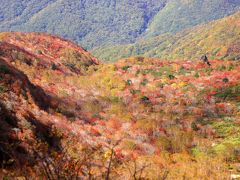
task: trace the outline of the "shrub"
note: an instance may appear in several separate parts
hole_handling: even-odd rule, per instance
[[[124,142],[124,147],[129,150],[135,150],[137,146],[133,141],[127,140]]]
[[[172,153],[176,153],[186,151],[184,150],[189,150],[189,148],[192,148],[193,142],[193,134],[190,132],[185,132],[176,127],[174,127],[169,129],[170,132],[169,139],[171,142],[171,149]]]
[[[141,83],[141,85],[146,86],[146,85],[148,82],[147,78],[146,80],[145,78]]]
[[[176,77],[175,76],[171,74],[168,76],[170,80],[172,80]]]
[[[181,75],[185,75],[187,72],[187,70],[183,67],[181,67],[179,71],[180,76]]]
[[[128,66],[124,66],[123,65],[122,70],[126,71],[132,66],[126,65]]]
[[[0,49],[0,56],[4,55],[4,51]]]
[[[195,147],[191,149],[191,154],[195,157],[199,157],[204,154],[198,147]]]
[[[224,78],[222,81],[225,83],[228,83],[229,81],[229,79],[228,78]]]
[[[6,74],[10,73],[10,71],[8,67],[4,65],[0,65],[0,73],[2,73]]]
[[[200,77],[198,72],[196,72],[194,76],[195,78],[199,78]]]
[[[53,70],[57,70],[58,68],[56,64],[54,62],[51,66],[52,71]]]
[[[163,76],[161,75],[166,74],[168,76],[170,76],[170,74],[172,78],[172,74],[171,75],[172,71],[172,67],[170,66],[166,66],[168,65],[160,67],[158,70],[149,70],[153,76],[158,77]]]
[[[157,147],[161,149],[159,150],[165,151],[169,151],[171,148],[171,143],[167,137],[162,136],[162,137],[157,138],[156,143]]]
[[[142,96],[144,97],[141,97],[141,102],[146,103],[150,103],[150,99],[146,96]]]
[[[44,54],[43,53],[41,50],[37,50],[36,53],[40,55]]]
[[[141,92],[140,90],[136,90],[132,89],[131,88],[130,93],[133,95],[137,94]]]
[[[196,131],[200,130],[199,129],[197,125],[196,122],[192,122],[191,126],[192,130]]]
[[[232,64],[230,64],[228,68],[228,71],[234,70],[235,68],[236,67]]]
[[[215,95],[216,97],[226,99],[226,98],[230,98],[231,99],[236,98],[240,96],[240,85],[236,85],[236,86],[225,87],[221,89],[219,89]]]
[[[222,71],[226,70],[226,66],[224,65],[222,65],[218,67],[217,70]]]
[[[127,80],[126,83],[126,84],[130,86],[131,84],[132,86],[132,81],[131,80]]]
[[[59,114],[60,113],[65,116],[71,121],[74,121],[75,119],[75,113],[71,110],[67,109],[69,108],[59,106],[56,110]]]
[[[235,124],[231,122],[214,122],[212,125],[212,127],[216,130],[217,134],[221,137],[230,137],[228,136],[233,135],[240,132],[240,127]]]
[[[110,96],[108,97],[111,103],[118,103],[122,102],[122,98],[117,96]]]
[[[6,91],[6,87],[2,85],[0,85],[0,93],[2,93]]]
[[[203,125],[208,125],[210,122],[208,118],[199,118],[196,120],[196,124],[199,124],[205,126]]]
[[[223,155],[225,160],[229,162],[233,162],[237,161],[239,157],[240,141],[239,137],[235,138],[231,138],[225,139],[222,143],[218,144],[217,145],[213,147],[213,152],[217,154]]]

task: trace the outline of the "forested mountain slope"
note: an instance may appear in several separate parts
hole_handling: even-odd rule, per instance
[[[146,33],[145,37],[151,37],[166,33],[175,33],[187,28],[188,28],[204,23],[225,17],[239,10],[240,1],[236,0],[169,0],[165,8],[158,13],[150,24]]]
[[[150,37],[168,32],[176,32],[198,24],[221,18],[234,12],[239,8],[240,2],[237,0],[179,0],[137,0],[139,1],[123,0],[119,1],[113,0],[97,0],[45,0],[41,1],[31,0],[29,1],[12,0],[1,2],[0,13],[0,31],[35,31],[46,32],[59,35],[66,38],[73,40],[88,49],[99,46],[109,44],[118,44],[133,43],[137,38]]]
[[[175,60],[178,59],[186,59],[195,60],[200,58],[203,54],[207,54],[210,59],[217,59],[240,60],[240,12],[238,12],[233,15],[224,18],[204,25],[200,25],[190,29],[177,33],[176,35],[168,34],[161,35],[153,38],[145,39],[139,41],[133,44],[125,45],[119,45],[103,47],[98,48],[93,51],[94,55],[106,61],[113,61],[122,58],[134,56],[157,57],[163,59]]]
[[[128,43],[133,42],[135,38],[139,36],[147,27],[149,22],[159,10],[163,8],[165,4],[165,0],[142,0],[138,1],[124,0],[119,1],[113,0],[97,0],[99,1],[91,0],[55,0],[41,1],[41,2],[32,0],[30,1],[23,1],[11,0],[11,2],[4,2],[0,10],[0,31],[7,31],[11,30],[16,31],[38,31],[61,35],[63,37],[71,39],[89,48],[99,45],[109,43]]]

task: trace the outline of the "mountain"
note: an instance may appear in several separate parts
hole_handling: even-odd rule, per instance
[[[168,33],[175,33],[188,28],[201,24],[225,17],[239,10],[240,4],[239,0],[210,0],[212,1],[206,0],[169,0],[167,4],[162,11],[158,11],[160,12],[154,16],[153,20],[150,24],[148,28],[145,37],[153,37],[161,34]]]
[[[99,64],[99,61],[88,52],[82,48],[71,42],[60,38],[55,36],[51,36],[47,34],[35,33],[27,33],[29,34],[21,33],[0,33],[0,40],[1,50],[5,52],[9,52],[8,56],[9,55],[13,56],[19,60],[37,67],[41,66],[45,68],[48,68],[52,66],[57,69],[63,71],[71,73],[73,72],[82,73],[87,69],[90,65]],[[11,52],[15,50],[15,52]]]
[[[85,50],[69,41],[51,35],[36,33],[0,33],[0,127],[0,162],[2,166],[0,174],[0,178],[7,178],[10,176],[23,177],[25,170],[29,172],[28,168],[34,169],[44,152],[44,148],[48,148],[52,150],[58,151],[61,147],[60,141],[61,137],[53,130],[59,130],[64,129],[65,133],[70,132],[71,124],[65,119],[72,117],[71,111],[73,110],[65,98],[60,98],[63,90],[59,88],[69,86],[62,79],[56,80],[61,77],[79,76],[85,74],[88,68],[98,65],[100,62]],[[65,111],[60,109],[66,106]],[[32,174],[26,175],[29,176],[36,177]],[[20,167],[27,169],[24,170]]]
[[[165,4],[165,0],[142,0],[138,1],[124,0],[120,1],[112,0],[101,0],[97,1],[93,0],[50,0],[46,0],[39,2],[35,0],[27,1],[11,0],[11,6],[9,6],[9,2],[3,2],[0,11],[0,31],[34,31],[47,32],[53,34],[57,34],[69,39],[71,39],[89,48],[100,45],[104,43],[128,43],[133,42],[135,38],[139,36],[146,28],[149,22],[158,11],[163,8]]]
[[[157,57],[163,59],[173,60],[178,59],[188,59],[195,60],[200,58],[203,54],[207,54],[210,59],[219,59],[240,60],[239,52],[240,54],[240,13],[238,12],[233,15],[202,25],[201,25],[185,30],[174,35],[172,34],[166,34],[151,38],[140,40],[133,44],[125,45],[121,45],[109,46],[97,48],[93,50],[93,54],[97,57],[103,60],[108,61],[114,61],[118,59],[133,56]]]
[[[140,57],[123,59],[111,64],[103,64],[82,48],[69,41],[42,33],[0,33],[0,178],[5,179],[13,178],[54,179],[181,179],[230,179],[232,175],[238,175],[239,150],[240,116],[240,65],[238,61],[231,61],[211,60],[211,66],[202,62],[195,62],[187,60],[165,61],[158,59]]]
[[[54,0],[44,0],[40,2],[35,0],[24,1],[16,0],[6,1],[1,2],[0,13],[0,31],[20,31],[47,32],[52,34],[56,34],[79,43],[88,49],[108,44],[119,44],[134,43],[138,38],[151,37],[168,32],[176,32],[199,24],[218,19],[231,14],[238,10],[240,3],[238,0],[152,0],[137,0],[139,1],[123,0],[119,1],[113,0]]]

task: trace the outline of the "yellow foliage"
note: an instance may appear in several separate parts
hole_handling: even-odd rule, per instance
[[[107,150],[104,154],[104,158],[107,159],[109,159],[110,158],[112,154],[112,150]]]
[[[132,117],[131,113],[127,111],[125,107],[121,104],[113,104],[110,106],[109,107],[107,111],[107,113],[113,115],[117,115],[118,119],[123,120],[121,121],[127,122],[131,121]]]
[[[174,64],[172,65],[173,71],[178,72],[181,67],[181,66],[177,64]]]
[[[182,88],[188,85],[186,82],[181,82],[177,83],[173,83],[172,86],[172,87],[177,88]]]
[[[0,41],[4,39],[8,34],[7,32],[1,32],[0,35]]]
[[[165,77],[161,79],[161,81],[163,84],[167,84],[169,82],[169,78]]]
[[[136,148],[136,144],[132,141],[128,140],[124,142],[124,147],[129,150],[134,150]]]
[[[142,120],[138,120],[136,124],[137,128],[138,128],[145,130],[153,130],[156,126],[156,122],[150,119],[140,119]]]
[[[156,144],[158,148],[159,147],[161,150],[165,151],[164,150],[166,151],[171,148],[171,143],[166,137],[162,136],[160,137],[156,140]]]

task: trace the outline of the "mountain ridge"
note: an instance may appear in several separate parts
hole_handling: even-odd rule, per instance
[[[0,31],[8,31],[47,32],[51,34],[55,34],[74,41],[83,46],[87,49],[91,49],[103,45],[107,45],[134,43],[137,39],[146,37],[146,38],[169,32],[175,33],[198,24],[203,23],[222,18],[235,12],[240,5],[239,1],[220,0],[222,1],[214,0],[210,3],[205,0],[180,1],[172,0],[142,0],[134,2],[127,0],[118,1],[112,0],[103,0],[96,2],[92,0],[82,1],[65,1],[45,0],[40,3],[35,0],[27,1],[12,0],[10,7],[7,2],[3,4],[0,10]],[[201,14],[202,11],[206,13]]]
[[[113,41],[109,38],[108,34],[113,34],[116,42],[119,37],[121,41],[131,42],[134,37],[139,33],[146,23],[161,6],[165,0],[156,2],[151,0],[142,0],[138,2],[125,1],[121,2],[111,1],[113,0],[95,2],[91,0],[85,2],[71,1],[49,1],[46,3],[50,6],[42,8],[37,14],[33,13],[33,16],[26,20],[26,23],[21,26],[21,23],[18,25],[12,28],[11,25],[4,24],[4,22],[0,23],[2,26],[1,30],[34,31],[44,31],[53,34],[57,34],[70,39],[80,42],[81,38],[85,36],[85,40],[81,43],[86,46],[86,44],[91,47],[91,42],[95,41],[89,36],[97,36],[94,34],[99,34],[100,37],[96,37],[95,45],[104,40],[102,39],[104,38],[111,42]],[[130,20],[132,24],[128,28],[124,27],[124,24],[129,22]],[[125,5],[129,7],[123,11]],[[119,34],[117,27],[121,29]],[[123,36],[128,37],[124,40]],[[132,12],[131,16],[128,12]],[[116,26],[116,29],[111,27]],[[54,28],[58,26],[58,29]],[[51,23],[49,20],[50,17]]]
[[[185,30],[176,34],[166,34],[155,37],[140,40],[134,44],[124,45],[118,45],[106,47],[101,47],[98,49],[93,50],[93,54],[103,60],[112,61],[123,58],[133,56],[157,57],[163,59],[167,59],[171,60],[178,59],[191,59],[195,60],[200,58],[204,54],[208,54],[210,59],[239,59],[239,51],[240,41],[239,22],[240,12],[239,12],[219,20],[211,22],[207,24],[203,25],[199,25],[195,27]]]
[[[23,33],[19,32],[17,33],[0,33],[0,43],[2,50],[6,49],[8,46],[10,50],[11,49],[16,49],[16,51],[22,51],[23,55],[19,52],[15,52],[15,56],[23,61],[28,61],[27,59],[24,60],[24,54],[28,54],[30,59],[35,59],[34,63],[29,61],[29,63],[33,63],[37,66],[38,62],[44,66],[48,65],[49,66],[53,66],[64,71],[68,69],[69,73],[76,72],[81,73],[81,71],[85,71],[84,69],[80,70],[82,68],[88,68],[89,65],[95,65],[100,63],[100,61],[94,57],[88,52],[84,49],[68,40],[63,39],[57,36],[50,35],[46,33]],[[8,52],[12,53],[11,51]]]
[[[153,21],[149,26],[149,31],[145,33],[146,38],[150,37],[154,37],[161,34],[168,33],[174,33],[179,32],[185,29],[187,29],[200,24],[207,23],[211,21],[223,18],[232,14],[235,12],[240,10],[239,6],[240,4],[238,1],[218,0],[219,1],[214,0],[210,1],[204,0],[170,0],[166,7],[155,16]]]

